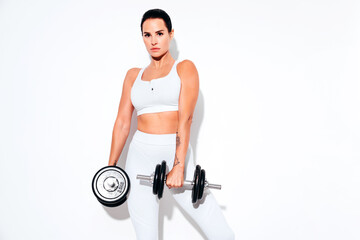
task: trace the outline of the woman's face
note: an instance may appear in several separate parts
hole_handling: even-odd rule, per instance
[[[144,22],[142,27],[143,29],[143,40],[145,44],[147,50],[151,56],[155,57],[159,57],[164,55],[169,49],[171,40],[172,40],[174,32],[174,30],[173,30],[169,33],[167,29],[164,21],[160,18],[155,18],[157,19],[148,19]]]

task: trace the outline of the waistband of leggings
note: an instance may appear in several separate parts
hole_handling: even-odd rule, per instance
[[[137,129],[133,137],[135,140],[146,144],[157,145],[175,145],[176,143],[176,133],[168,134],[156,134],[146,133],[141,131]]]

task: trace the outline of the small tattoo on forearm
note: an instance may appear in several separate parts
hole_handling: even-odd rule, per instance
[[[176,154],[175,155],[175,159],[174,166],[176,166],[176,165],[180,164],[180,162]]]

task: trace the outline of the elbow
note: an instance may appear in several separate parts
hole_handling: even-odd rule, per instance
[[[186,126],[189,126],[190,127],[192,123],[193,118],[193,114],[189,114],[191,115],[187,115],[185,116],[180,118],[180,123],[179,121],[180,125]]]
[[[193,118],[193,114],[190,114],[187,119],[188,124],[191,125],[192,123]]]
[[[118,120],[116,120],[114,128],[114,132],[116,130],[118,130],[122,132],[128,133],[130,132],[131,122],[126,122]]]

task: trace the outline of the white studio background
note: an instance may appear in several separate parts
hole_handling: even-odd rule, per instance
[[[161,8],[170,15],[175,33],[171,48],[172,57],[180,60],[189,59],[195,63],[200,77],[200,92],[192,127],[191,143],[195,146],[196,162],[206,169],[209,182],[223,184],[223,190],[212,190],[237,239],[257,240],[320,239],[360,239],[360,173],[360,77],[360,1],[307,0],[303,1],[147,1],[48,1],[44,0],[22,1],[1,0],[0,5],[0,103],[1,110],[0,141],[0,240],[27,239],[135,239],[135,233],[128,214],[126,203],[116,208],[104,208],[95,198],[91,189],[91,180],[96,171],[107,164],[110,151],[112,131],[119,103],[123,80],[128,69],[146,66],[150,60],[141,38],[140,21],[143,13],[152,8]],[[203,239],[203,234],[194,223],[177,208],[168,196],[161,200],[160,239]],[[119,167],[124,165],[129,138],[119,162]],[[131,137],[137,126],[133,124]],[[136,125],[135,112],[132,119]]]

